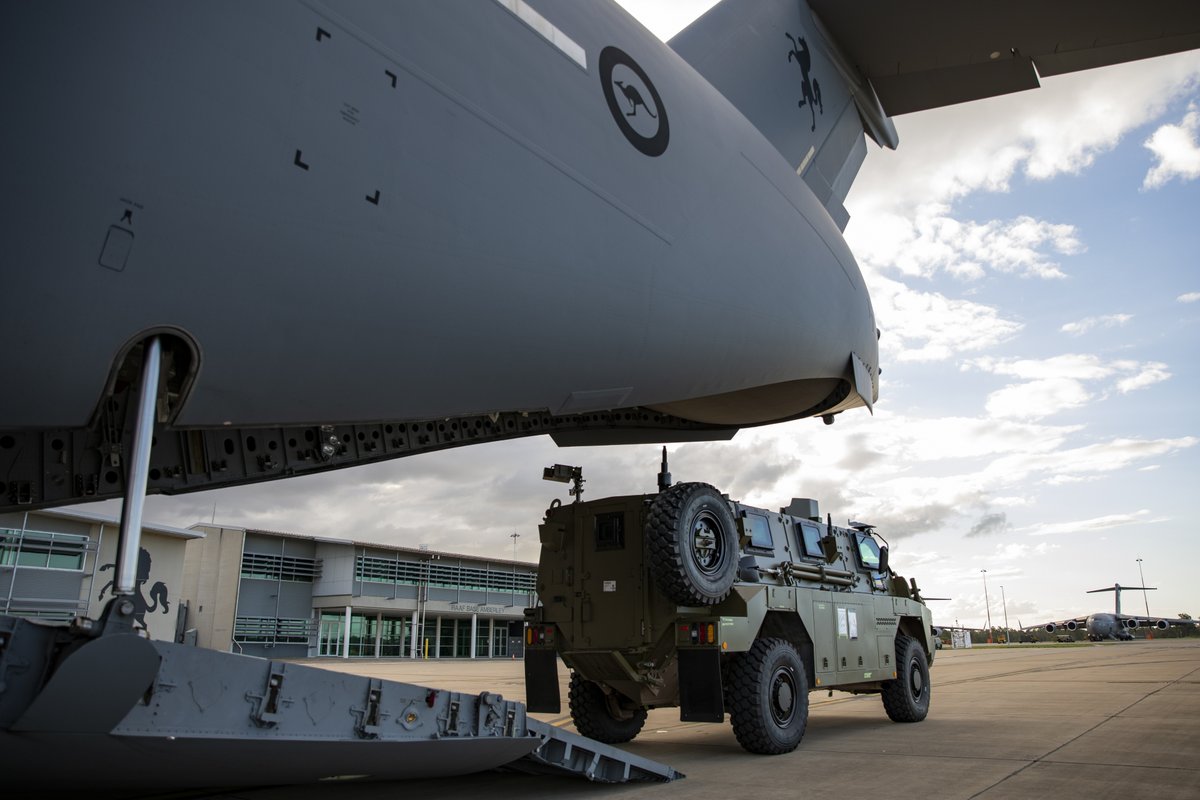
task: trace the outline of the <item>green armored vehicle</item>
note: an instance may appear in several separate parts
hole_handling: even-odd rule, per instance
[[[527,612],[525,671],[529,711],[559,713],[558,656],[571,670],[569,701],[571,716],[581,734],[609,743],[628,742],[639,733],[651,708],[679,706],[682,720],[722,722],[727,712],[738,742],[751,753],[786,753],[798,747],[808,719],[808,693],[816,688],[880,694],[888,717],[897,722],[918,722],[926,717],[930,700],[929,666],[935,652],[930,615],[915,586],[888,570],[888,549],[869,525],[852,522],[844,529],[820,519],[816,501],[797,499],[779,513],[741,505],[704,482],[671,485],[664,452],[658,493],[581,501],[583,477],[579,468],[557,465],[544,471],[547,480],[574,481],[572,504],[552,503],[539,529],[541,549],[537,586],[540,604]]]

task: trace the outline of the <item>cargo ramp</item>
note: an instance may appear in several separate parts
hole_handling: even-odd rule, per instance
[[[317,781],[390,780],[451,776],[500,768],[526,772],[581,776],[597,782],[668,781],[683,776],[671,768],[528,717],[524,704],[487,692],[476,695],[340,673],[314,667],[148,640],[114,620],[118,611],[111,605],[105,619],[52,626],[14,617],[0,617],[0,771],[7,787],[29,786],[41,789],[168,789],[312,783]]]

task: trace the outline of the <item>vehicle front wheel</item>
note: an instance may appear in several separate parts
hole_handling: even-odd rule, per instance
[[[570,680],[568,702],[573,723],[581,735],[606,743],[615,744],[629,742],[637,736],[647,719],[646,708],[626,708],[617,697],[609,697],[599,685],[584,678],[576,672],[572,672]]]
[[[727,692],[730,702],[730,720],[736,738],[746,751],[762,754],[780,754],[790,752],[798,746],[804,734],[808,716],[808,683],[806,671],[794,647],[786,640],[775,638],[757,639],[749,651],[737,657],[729,669]]]
[[[929,709],[931,690],[927,657],[923,647],[917,640],[901,633],[896,640],[896,656],[897,678],[883,683],[881,696],[888,717],[895,722],[918,722],[925,719]]]

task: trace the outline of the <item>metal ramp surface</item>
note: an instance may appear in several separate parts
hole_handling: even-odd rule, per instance
[[[671,768],[527,717],[524,704],[487,692],[474,695],[335,672],[302,665],[146,640],[128,632],[98,633],[104,624],[80,621],[69,627],[0,616],[0,771],[7,787],[159,789],[294,784],[331,780],[389,780],[459,775],[498,768],[579,776],[598,782],[669,781],[682,776]]]

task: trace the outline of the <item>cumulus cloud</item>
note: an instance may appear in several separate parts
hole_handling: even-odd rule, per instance
[[[969,116],[953,106],[900,117],[896,122],[905,159],[886,158],[855,184],[847,205],[854,216],[914,208],[925,201],[947,203],[976,190],[1005,191],[1018,173],[1036,181],[1079,172],[1115,146],[1125,134],[1160,117],[1172,102],[1193,89],[1200,71],[1200,55],[1193,53],[1046,78],[1041,88],[971,103]]]
[[[1119,313],[1110,315],[1087,317],[1077,321],[1064,324],[1060,330],[1071,335],[1080,336],[1095,328],[1108,328],[1124,326],[1134,317],[1130,314]]]
[[[864,270],[871,291],[878,324],[883,334],[880,341],[881,353],[889,360],[909,362],[932,362],[948,360],[958,354],[985,350],[1007,341],[1022,329],[1022,323],[1004,317],[996,308],[968,300],[951,298],[937,292],[926,292],[915,290],[901,283]]]
[[[1200,301],[1200,292],[1190,292],[1178,296],[1176,301],[1183,303],[1191,303]]]
[[[990,394],[986,400],[985,407],[989,415],[996,418],[1031,419],[1040,419],[1062,411],[1080,407],[1086,404],[1092,396],[1084,387],[1080,381],[1069,378],[1045,378],[1024,383],[1011,385]]]
[[[1013,384],[991,393],[986,400],[985,408],[991,417],[1013,419],[1041,419],[1058,412],[1080,407],[1102,395],[1089,390],[1083,383],[1116,379],[1111,388],[1123,394],[1150,386],[1168,379],[1172,376],[1167,364],[1160,362],[1139,362],[1127,359],[1107,361],[1091,354],[1066,354],[1044,359],[1003,359],[991,357],[981,357],[964,361],[959,369],[976,369],[998,375],[1018,378],[1026,382]]]
[[[1067,277],[1051,254],[1072,255],[1083,252],[1084,248],[1073,225],[1051,223],[1025,215],[1006,221],[994,220],[986,222],[961,221],[950,215],[948,206],[927,202],[917,207],[915,215],[879,214],[869,229],[858,227],[847,230],[848,240],[860,261],[877,269],[897,271],[906,276],[930,278],[942,271],[961,279],[978,280],[990,272],[1016,275],[1021,277],[1062,278]]]
[[[1161,126],[1144,142],[1144,146],[1154,154],[1156,162],[1147,173],[1142,185],[1142,189],[1156,189],[1176,178],[1185,181],[1200,178],[1200,148],[1197,144],[1197,137],[1200,132],[1200,112],[1194,103],[1190,103],[1187,112],[1178,124],[1169,124]]]

